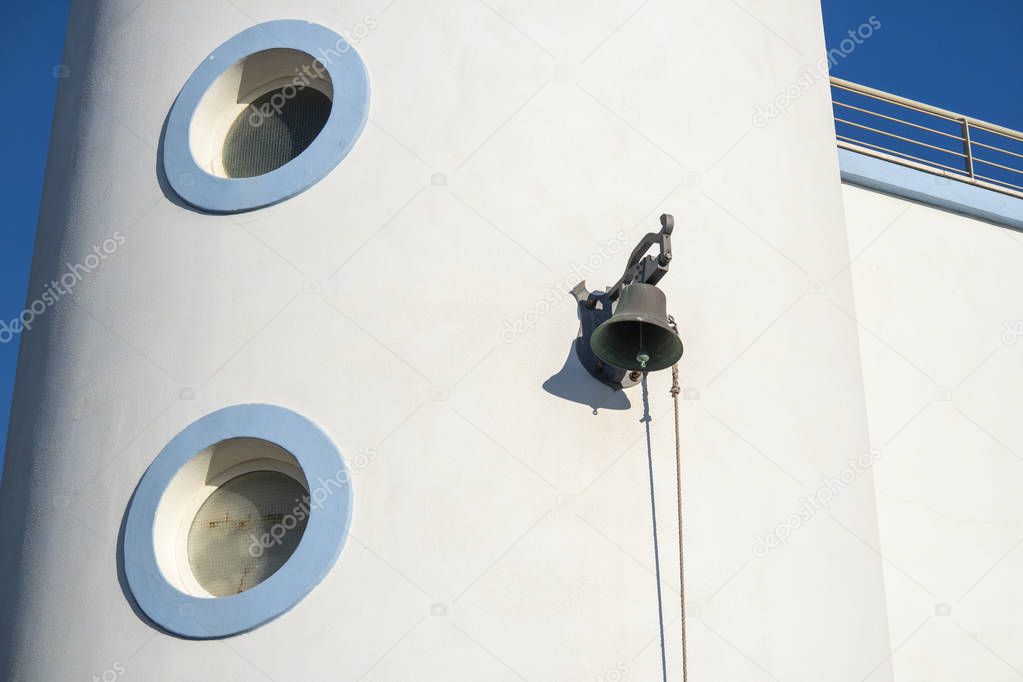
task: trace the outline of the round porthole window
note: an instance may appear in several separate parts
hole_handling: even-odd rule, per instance
[[[327,96],[312,87],[294,91],[289,99],[287,89],[277,88],[257,98],[237,116],[226,135],[222,147],[222,166],[227,178],[247,178],[265,174],[282,166],[300,155],[312,142],[326,123],[332,104]]]
[[[303,486],[287,475],[270,471],[255,471],[236,477],[214,490],[201,505],[190,526],[187,536],[187,554],[190,571],[201,587],[212,596],[219,597],[240,593],[258,584],[275,573],[294,552],[304,532],[307,516],[295,514],[307,493]]]
[[[349,523],[352,499],[348,472],[336,447],[320,429],[294,412],[270,405],[238,405],[207,415],[185,429],[166,446],[143,476],[130,505],[123,542],[125,575],[137,604],[155,623],[172,632],[195,638],[220,637],[252,629],[290,609],[326,575],[342,549]]]
[[[298,548],[305,532],[311,509],[308,486],[302,466],[294,455],[283,447],[267,440],[253,437],[234,437],[220,440],[203,449],[185,462],[167,483],[160,498],[153,521],[153,539],[159,571],[177,590],[198,598],[218,598],[242,593],[267,580],[285,565]]]
[[[215,212],[236,212],[273,204],[296,195],[324,177],[350,152],[367,122],[370,88],[365,66],[353,47],[342,37],[324,27],[307,22],[282,19],[252,27],[221,45],[198,67],[182,89],[168,116],[163,149],[163,168],[167,180],[176,193],[193,206]]]

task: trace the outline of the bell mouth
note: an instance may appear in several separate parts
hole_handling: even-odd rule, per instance
[[[676,363],[683,353],[683,344],[678,335],[670,328],[649,319],[644,315],[629,315],[612,319],[597,327],[592,334],[590,342],[591,348],[596,356],[608,364],[630,371],[656,371],[667,368]],[[645,354],[648,358],[644,362],[642,358]]]

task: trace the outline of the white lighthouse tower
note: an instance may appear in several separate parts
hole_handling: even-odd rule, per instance
[[[572,348],[580,325],[571,289],[584,279],[593,290],[618,280],[631,247],[667,212],[675,216],[673,271],[659,283],[683,336],[681,440],[685,480],[688,671],[698,680],[890,681],[888,635],[873,488],[868,476],[832,501],[829,521],[809,523],[777,548],[756,541],[869,446],[856,327],[834,307],[853,308],[849,281],[821,281],[850,262],[827,86],[812,83],[766,126],[755,121],[756,105],[783,94],[825,52],[819,6],[804,2],[494,2],[178,0],[76,0],[72,11],[29,293],[46,303],[24,336],[0,500],[0,671],[8,680],[327,680],[408,681],[680,679],[681,657],[673,428],[668,373],[650,374],[649,416],[660,567],[654,561],[648,461],[640,386],[616,391],[587,375]]]

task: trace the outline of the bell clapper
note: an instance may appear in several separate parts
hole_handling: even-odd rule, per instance
[[[643,338],[643,326],[639,325],[639,347],[640,349],[635,359],[639,362],[642,369],[646,368],[647,363],[650,359],[649,354],[645,352]]]

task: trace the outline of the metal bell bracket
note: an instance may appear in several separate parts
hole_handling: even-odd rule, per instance
[[[590,338],[594,330],[611,317],[614,302],[618,299],[624,287],[634,283],[657,284],[667,272],[672,257],[671,246],[671,236],[674,226],[674,217],[664,213],[660,217],[661,230],[657,232],[647,233],[631,252],[623,275],[616,283],[604,291],[589,291],[584,279],[569,292],[577,299],[578,310],[581,326],[581,335],[575,341],[576,352],[582,364],[593,377],[616,390],[634,385],[640,380],[639,374],[606,364],[594,354],[590,346]],[[646,253],[655,245],[660,248],[657,257]]]

